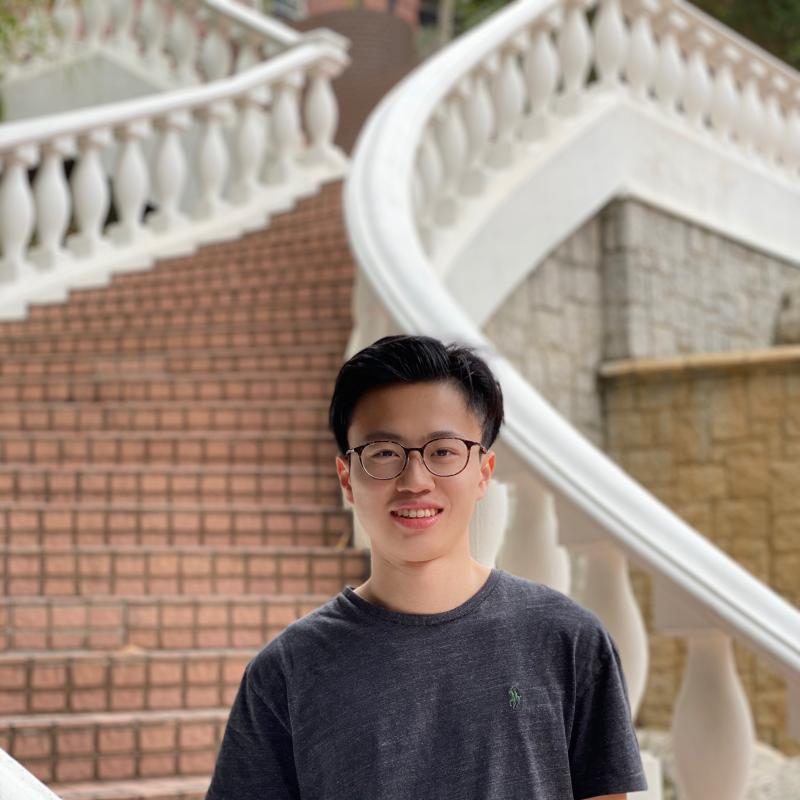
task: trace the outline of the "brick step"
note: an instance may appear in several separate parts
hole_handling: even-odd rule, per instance
[[[343,284],[352,285],[356,269],[350,256],[333,252],[322,260],[316,259],[306,262],[288,264],[265,264],[255,258],[226,263],[224,269],[212,269],[212,262],[202,272],[198,272],[196,263],[191,271],[176,270],[162,262],[149,272],[135,272],[112,276],[110,284],[105,287],[75,289],[70,293],[69,304],[82,304],[103,303],[107,300],[152,297],[181,297],[198,294],[232,290],[245,291],[268,288],[278,291],[309,286],[334,287]]]
[[[104,335],[115,332],[129,333],[139,331],[170,331],[177,327],[201,328],[234,324],[279,323],[287,325],[302,321],[315,323],[327,320],[351,318],[350,302],[321,303],[314,305],[274,306],[261,304],[252,306],[238,305],[219,308],[215,307],[136,312],[105,317],[85,316],[74,319],[61,319],[54,315],[46,315],[38,320],[6,321],[0,327],[0,335],[8,336],[65,333],[97,334]]]
[[[363,573],[365,557],[359,551],[329,547],[243,546],[232,549],[228,546],[104,546],[52,547],[45,553],[40,547],[0,546],[0,593],[9,597],[34,596],[88,596],[98,594],[212,594],[216,593],[271,594],[286,592],[336,594],[346,581]]]
[[[46,653],[32,651],[0,654],[0,715],[137,711],[155,711],[171,709],[194,709],[230,706],[247,662],[256,654],[257,648],[218,648],[199,651],[183,650],[146,651],[134,647],[111,653],[81,650]]]
[[[225,311],[235,309],[249,312],[254,320],[271,318],[288,319],[296,315],[315,316],[312,312],[324,305],[349,308],[352,294],[351,281],[340,281],[329,284],[310,283],[306,285],[297,283],[288,287],[261,286],[239,289],[230,286],[223,290],[208,291],[202,278],[198,276],[192,293],[184,295],[173,292],[155,296],[142,293],[128,297],[115,297],[112,293],[102,301],[40,304],[31,308],[27,320],[28,324],[49,323],[51,329],[59,322],[69,329],[74,321],[85,321],[78,328],[83,329],[95,321],[121,318],[131,321],[143,318],[159,324],[166,316],[178,314],[194,320],[215,313],[217,319]],[[258,310],[268,312],[268,316],[252,316]]]
[[[150,504],[144,506],[116,501],[110,504],[62,501],[38,502],[0,502],[0,546],[37,546],[47,549],[92,545],[195,546],[270,546],[287,545],[315,547],[346,546],[352,535],[352,512],[341,507],[303,507],[284,504],[223,504],[204,501],[199,504]]]
[[[107,373],[90,375],[60,376],[11,376],[0,379],[0,402],[12,402],[89,401],[93,402],[141,400],[170,401],[295,399],[301,400],[329,399],[336,376],[335,370],[321,370],[275,371],[268,373],[256,370],[245,372],[203,372],[174,375],[155,372],[129,372],[122,374]]]
[[[7,433],[0,440],[0,461],[9,464],[124,464],[243,465],[288,464],[292,466],[330,464],[332,469],[337,449],[331,432],[323,431],[236,431],[77,432],[73,433],[43,432]]]
[[[0,597],[0,650],[7,652],[36,650],[46,652],[81,649],[103,651],[258,647],[272,638],[293,621],[317,608],[335,593],[330,592],[313,594],[250,595],[114,595],[83,597]],[[369,563],[365,560],[362,574],[341,584],[335,592],[341,591],[345,583],[358,586],[369,575]],[[367,553],[361,550],[348,550],[357,553]]]
[[[338,345],[344,351],[352,329],[352,321],[344,319],[296,322],[290,327],[278,322],[254,325],[230,325],[200,330],[190,327],[176,327],[155,332],[142,330],[132,331],[102,331],[92,336],[67,332],[62,334],[32,335],[28,330],[16,336],[3,336],[3,328],[0,324],[0,357],[16,354],[95,353],[110,353],[114,354],[162,352],[168,350],[194,350],[205,351],[209,349],[238,347],[255,348],[269,348],[279,346],[295,346]]]
[[[189,404],[185,402],[137,402],[109,403],[84,402],[18,403],[4,403],[0,411],[0,431],[60,431],[149,431],[160,430],[183,431],[246,430],[252,431],[281,429],[291,431],[324,429],[328,423],[328,402],[324,400],[261,400],[257,401],[196,401]]]
[[[0,363],[0,378],[13,377],[80,375],[134,371],[155,371],[173,373],[245,371],[264,370],[334,370],[343,363],[343,350],[337,343],[314,347],[254,348],[214,348],[201,353],[194,350],[176,350],[139,354],[82,353],[21,355],[6,356]]]
[[[210,774],[193,777],[161,778],[145,780],[140,779],[132,781],[105,781],[101,783],[60,784],[50,787],[63,800],[204,800],[210,781]]]
[[[198,502],[202,500],[218,502],[283,502],[288,504],[333,505],[340,502],[341,494],[333,469],[311,466],[267,465],[263,466],[206,466],[170,465],[166,467],[133,465],[105,466],[78,465],[48,466],[0,464],[0,499],[20,502],[38,500],[72,500],[135,502]]]
[[[211,775],[230,709],[221,707],[208,709],[72,714],[74,713],[0,717],[0,747],[21,763],[45,784],[184,776]]]
[[[256,652],[254,648],[216,649],[199,651],[179,650],[144,651],[136,647],[118,652],[109,653],[81,650],[65,651],[55,654],[32,651],[0,654],[0,715],[14,715],[190,709],[230,706],[245,666]]]

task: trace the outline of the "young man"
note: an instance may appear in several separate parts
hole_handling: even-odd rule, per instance
[[[287,627],[248,663],[229,717],[206,800],[581,800],[585,798],[621,798],[646,786],[617,650],[598,618],[558,592],[473,560],[469,550],[469,526],[476,502],[485,494],[495,466],[494,442],[503,419],[502,393],[487,364],[470,350],[425,337],[390,336],[354,355],[340,370],[330,407],[330,423],[341,453],[335,460],[340,484],[371,541],[371,576],[358,587],[346,586],[336,597]]]

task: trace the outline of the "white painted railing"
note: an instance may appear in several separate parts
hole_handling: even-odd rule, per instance
[[[327,31],[283,35],[285,48],[266,61],[262,50],[276,40],[271,32],[283,27],[227,0],[204,0],[203,7],[231,13],[228,26],[246,25],[251,33],[261,35],[260,45],[245,59],[248,41],[240,38],[236,69],[229,75],[230,52],[218,49],[206,74],[211,82],[121,103],[0,126],[0,244],[0,319],[23,318],[29,302],[64,299],[70,287],[104,285],[112,272],[146,268],[160,255],[188,252],[204,241],[236,237],[249,228],[262,226],[270,213],[289,208],[297,198],[314,193],[321,182],[343,176],[347,159],[333,143],[337,122],[337,105],[329,82],[348,64],[344,38]],[[130,24],[114,29],[90,17],[106,4],[88,3],[81,28],[87,36],[103,33],[118,37]],[[144,2],[139,12],[161,8],[160,3]],[[68,183],[64,169],[68,159],[75,159]],[[107,224],[111,204],[117,220]],[[176,60],[176,69],[196,62]]]
[[[646,631],[627,576],[629,559],[653,575],[655,624],[662,631],[685,637],[690,652],[673,720],[677,769],[685,800],[739,800],[745,791],[755,739],[750,710],[734,668],[730,637],[744,643],[788,680],[791,730],[800,737],[800,613],[734,562],[642,488],[555,412],[479,331],[488,312],[531,265],[616,194],[657,192],[660,202],[738,238],[744,230],[770,247],[800,258],[796,228],[800,213],[800,79],[797,74],[681,1],[520,0],[455,42],[400,83],[372,114],[358,142],[346,188],[347,225],[360,268],[354,300],[355,327],[349,353],[390,332],[422,333],[480,346],[500,380],[506,400],[506,423],[499,442],[498,477],[514,485],[522,506],[508,532],[505,567],[568,591],[563,544],[586,555],[588,567],[581,600],[600,614],[620,647],[634,710],[640,702],[647,673]],[[714,191],[737,195],[719,211],[678,164],[686,149],[693,171],[707,178],[702,165],[721,158],[720,174],[735,175],[749,191],[740,194],[728,184]],[[757,207],[766,196],[772,200],[766,211]],[[503,262],[517,260],[510,275]],[[557,167],[570,159],[578,166]]]
[[[184,84],[213,80],[230,75],[303,42],[303,34],[234,0],[60,0],[56,0],[52,13],[51,35],[43,49],[35,48],[26,53],[26,42],[20,42],[20,49],[6,73],[8,80],[20,74],[28,77],[40,71],[58,67],[64,60],[78,55],[87,56],[97,51],[128,66],[135,63],[150,80]]]
[[[58,796],[49,789],[43,783],[5,751],[0,748],[0,800],[59,800]]]

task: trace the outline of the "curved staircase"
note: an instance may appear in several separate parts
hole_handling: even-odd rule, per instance
[[[327,400],[351,329],[350,300],[354,268],[343,232],[338,181],[259,232],[235,241],[205,247],[194,256],[161,261],[152,271],[113,277],[110,287],[72,292],[67,303],[35,306],[26,321],[0,323],[0,535],[2,539],[0,621],[0,746],[65,800],[113,798],[188,800],[204,796],[231,703],[246,662],[288,623],[318,606],[348,583],[360,583],[369,572],[368,553],[351,547],[351,514],[341,506],[333,461],[335,445],[326,425]]]

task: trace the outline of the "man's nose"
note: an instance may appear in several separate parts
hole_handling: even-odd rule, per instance
[[[412,488],[418,486],[430,486],[433,482],[433,476],[426,467],[419,452],[409,453],[408,462],[403,472],[398,479],[398,483],[405,488]]]

